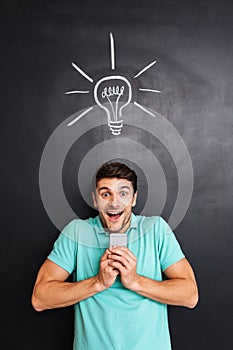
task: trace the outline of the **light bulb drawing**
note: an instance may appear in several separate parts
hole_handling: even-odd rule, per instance
[[[93,93],[96,104],[106,112],[108,125],[112,134],[116,136],[120,135],[123,125],[123,119],[122,110],[131,103],[132,97],[132,88],[131,84],[127,78],[121,75],[110,75],[100,79],[95,83]],[[115,44],[113,34],[110,32],[110,52],[111,70],[116,70],[115,53]],[[91,83],[94,84],[94,79],[75,63],[72,61],[72,65],[75,70]],[[89,107],[74,119],[67,124],[67,126],[71,126],[83,117],[93,109],[93,107]],[[143,68],[136,74],[132,77],[135,79],[152,67],[157,61],[154,60]],[[133,101],[134,105],[148,114],[154,117],[156,116],[149,110],[137,102]],[[86,94],[90,93],[90,90],[75,90],[73,91],[67,91],[65,95],[78,94]],[[144,92],[161,93],[160,90],[148,88],[140,88],[137,90]]]
[[[122,112],[123,108],[127,106],[131,102],[132,94],[132,90],[131,85],[125,77],[121,76],[108,76],[99,80],[96,84],[94,88],[94,98],[99,107],[105,110],[108,120],[108,125],[113,135],[120,135],[123,125]],[[119,102],[123,103],[119,106]]]

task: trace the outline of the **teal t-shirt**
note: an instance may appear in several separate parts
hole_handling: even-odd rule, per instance
[[[75,304],[75,325],[74,350],[170,350],[171,346],[168,322],[167,305],[142,296],[123,287],[118,276],[114,284],[109,288],[95,295]],[[97,275],[99,270],[99,261],[109,243],[109,233],[103,229],[99,216],[85,220],[73,220],[66,226],[55,243],[53,249],[48,258],[70,273],[73,273],[74,281],[79,281]],[[169,225],[160,217],[156,216],[150,217],[132,215],[131,223],[127,233],[128,247],[137,258],[137,274],[160,281],[164,280],[162,272],[171,265],[185,257]]]

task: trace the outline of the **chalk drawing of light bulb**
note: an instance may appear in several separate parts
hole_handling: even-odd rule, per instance
[[[132,95],[132,90],[130,82],[124,77],[119,75],[114,76],[108,76],[101,79],[97,82],[94,88],[94,97],[97,104],[106,112],[108,120],[108,125],[113,135],[119,135],[123,126],[122,111],[131,101]]]
[[[93,78],[75,63],[71,62],[74,69],[92,84],[95,84],[94,87],[93,93],[96,104],[106,112],[108,121],[108,125],[112,134],[116,136],[120,135],[123,125],[123,121],[122,110],[131,103],[132,95],[132,88],[128,79],[120,75],[110,75],[102,78],[95,83]],[[115,44],[113,34],[110,32],[110,56],[111,70],[115,71],[116,67],[115,58]],[[92,111],[94,107],[92,106],[79,113],[74,113],[75,118],[67,124],[68,127],[72,126],[87,114]],[[148,64],[132,77],[134,79],[138,78],[150,68],[158,61],[154,60]],[[89,94],[93,89],[87,90],[74,90],[65,92],[66,95],[79,94]],[[149,110],[135,101],[133,101],[134,105],[148,114],[154,117],[156,116]],[[139,88],[139,91],[152,93],[161,93],[160,90],[148,88]]]

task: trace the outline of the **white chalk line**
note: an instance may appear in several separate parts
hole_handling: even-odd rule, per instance
[[[68,91],[64,93],[68,95],[69,94],[86,94],[90,92],[90,91],[76,90],[74,91]]]
[[[150,64],[145,67],[134,76],[134,78],[137,78],[139,76],[155,64],[157,61],[156,60],[150,63]]]
[[[139,108],[147,113],[152,116],[155,117],[155,115],[144,107],[138,103],[136,102],[134,102],[134,106],[135,105]]]
[[[143,88],[139,88],[140,91],[151,92],[157,93],[161,93],[161,91],[160,90],[150,89]]]
[[[72,66],[84,77],[92,83],[93,83],[94,80],[89,76],[78,66],[74,63],[72,61]]]
[[[110,40],[111,56],[111,69],[114,70],[115,70],[115,51],[114,42],[114,38],[112,33],[110,33]]]
[[[85,111],[82,113],[72,121],[67,124],[67,126],[71,126],[79,120],[85,115],[93,109],[93,107],[88,108],[86,111]]]

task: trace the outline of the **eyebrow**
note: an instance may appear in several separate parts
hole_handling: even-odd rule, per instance
[[[110,190],[111,192],[111,188],[104,186],[102,188],[101,186],[98,190],[99,193],[101,190]],[[130,187],[126,185],[124,185],[119,188],[120,190],[125,189],[131,190],[130,189]]]
[[[98,189],[98,193],[99,192],[102,190],[109,190],[109,188],[107,187],[102,187]]]
[[[121,189],[125,189],[123,188],[128,189],[130,190],[130,187],[126,185],[124,185],[119,188]]]

